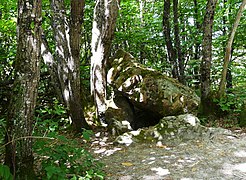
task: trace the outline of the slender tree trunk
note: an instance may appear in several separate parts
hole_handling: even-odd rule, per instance
[[[70,112],[74,128],[78,131],[83,127],[88,129],[89,127],[85,120],[82,101],[82,97],[81,95],[82,93],[80,77],[80,60],[81,38],[81,34],[83,19],[84,11],[83,13],[84,7],[85,5],[84,0],[71,0],[71,10],[70,31],[70,40],[71,56],[70,54],[71,59],[71,63],[74,63],[74,67],[70,69],[72,70],[71,71],[69,75],[70,77],[71,89],[70,98],[69,102]]]
[[[55,45],[56,43],[55,55],[54,60],[55,58],[56,63],[52,63],[57,65],[57,70],[59,82],[60,88],[59,86],[60,93],[66,106],[67,106],[69,110],[69,98],[71,90],[71,88],[69,80],[69,67],[73,68],[74,64],[75,63],[72,63],[70,59],[69,34],[68,35],[69,29],[67,19],[65,13],[64,1],[62,0],[51,0],[52,18],[52,26],[54,33]]]
[[[222,32],[223,36],[225,36],[227,32],[227,26],[226,26],[228,18],[230,18],[228,16],[228,14],[227,10],[228,12],[227,7],[229,5],[225,5],[227,4],[227,0],[224,0],[223,3],[223,12],[222,13],[224,14],[222,18],[223,25]]]
[[[202,52],[202,56],[203,54],[201,65],[200,72],[201,70],[201,110],[200,108],[201,114],[207,114],[211,109],[210,105],[209,107],[210,101],[210,84],[211,86],[210,77],[211,68],[212,54],[212,34],[213,26],[214,14],[216,6],[217,0],[209,0],[207,4],[205,18],[204,16],[203,29],[203,33]]]
[[[8,113],[6,141],[10,143],[6,147],[6,153],[5,162],[11,169],[15,179],[34,179],[35,175],[33,165],[32,140],[31,138],[33,130],[33,120],[36,103],[38,82],[39,82],[40,70],[40,63],[41,53],[40,55],[41,37],[41,0],[18,0],[17,41],[17,52],[15,66],[15,79]]]
[[[91,65],[91,92],[94,98],[97,109],[97,114],[101,123],[105,123],[106,99],[106,66],[108,58],[110,54],[110,49],[113,36],[115,30],[116,22],[118,11],[119,3],[118,5],[118,0],[97,0],[94,10],[94,16],[92,34],[92,41],[91,46],[92,50]]]
[[[52,54],[47,41],[43,32],[42,30],[41,49],[41,55],[44,62],[47,65],[49,73],[51,77],[51,82],[52,86],[54,89],[56,93],[57,98],[61,101],[60,102],[64,103],[61,91],[61,86],[59,81],[58,72],[57,66],[58,66],[56,61],[55,60],[53,55]]]
[[[139,0],[139,5],[140,15],[140,19],[141,25],[140,23],[141,28],[144,28],[144,15],[143,17],[144,12],[144,8],[145,4],[144,0]],[[142,64],[144,64],[145,56],[146,56],[145,53],[144,48],[145,50],[145,44],[142,42],[140,45],[140,55],[139,59]]]
[[[229,20],[229,15],[231,12],[231,10],[230,5],[227,5],[227,0],[224,0],[224,4],[223,9],[224,9],[223,13],[226,15],[224,15],[222,21],[223,19],[223,27],[222,32],[223,36],[226,36],[227,30],[228,29],[226,25]],[[227,88],[228,92],[232,92],[231,91],[233,87],[232,80],[232,73],[230,68],[232,60],[231,60],[233,52],[233,47],[231,50],[231,56],[230,61],[228,67],[228,69],[226,77],[226,90]],[[224,51],[226,51],[226,41],[224,44]]]
[[[228,93],[231,93],[232,91],[233,85],[232,81],[233,81],[232,73],[230,68],[231,64],[232,61],[230,60],[227,72],[226,77],[226,87],[228,91]]]
[[[201,55],[201,43],[199,42],[199,38],[201,30],[201,23],[199,21],[199,10],[197,0],[194,0],[194,18],[197,32],[195,36],[197,37],[193,40],[195,40],[194,55],[194,59],[199,62]],[[195,88],[198,89],[199,89],[200,81],[199,70],[199,66],[192,67],[194,68],[194,78],[198,83],[195,84]]]
[[[228,67],[230,61],[231,55],[231,51],[234,38],[237,28],[239,24],[242,13],[246,4],[246,0],[243,0],[243,1],[238,11],[234,24],[227,43],[225,54],[223,68],[221,78],[220,85],[219,89],[218,96],[221,97],[225,94],[226,82],[226,78]]]
[[[170,0],[164,0],[164,4],[163,21],[163,31],[165,38],[166,45],[169,59],[172,65],[172,74],[174,78],[178,78],[179,76],[178,68],[178,64],[176,60],[177,56],[176,52],[173,47],[172,42],[171,36],[170,19]]]
[[[174,25],[174,39],[175,49],[178,59],[179,76],[178,78],[181,83],[185,84],[184,67],[184,58],[182,52],[182,50],[180,42],[180,36],[179,23],[178,21],[179,15],[178,0],[173,0],[173,9],[174,19],[173,17]]]

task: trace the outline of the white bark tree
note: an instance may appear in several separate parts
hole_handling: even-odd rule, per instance
[[[66,11],[64,3],[64,0],[50,0],[51,4],[52,14],[52,26],[54,33],[55,45],[56,43],[55,53],[54,58],[49,49],[48,44],[45,39],[43,39],[42,48],[42,55],[44,62],[48,65],[52,80],[58,96],[64,103],[68,110],[69,117],[72,121],[73,128],[78,132],[83,128],[90,128],[85,120],[81,96],[80,69],[80,58],[81,36],[81,26],[83,21],[84,7],[84,0],[71,0],[71,15],[69,20],[66,15]]]
[[[233,25],[233,27],[231,31],[230,36],[227,43],[225,55],[224,60],[223,68],[221,78],[220,85],[219,89],[218,96],[221,97],[225,94],[226,82],[226,77],[228,69],[228,67],[231,57],[231,51],[234,38],[236,31],[240,21],[240,19],[244,10],[244,8],[246,4],[246,0],[243,0],[243,1],[238,11],[235,21]]]
[[[119,0],[97,0],[94,10],[94,15],[92,33],[92,41],[91,46],[92,50],[91,65],[91,94],[93,95],[97,110],[97,114],[101,123],[105,123],[106,100],[106,66],[110,53],[110,49],[115,29],[119,6]]]

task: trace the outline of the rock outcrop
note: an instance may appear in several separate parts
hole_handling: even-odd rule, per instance
[[[208,128],[201,125],[199,119],[195,116],[191,114],[184,114],[177,116],[168,116],[161,119],[159,123],[154,126],[147,128],[143,128],[133,131],[127,132],[117,137],[114,142],[115,144],[130,145],[133,143],[157,143],[157,146],[162,144],[171,145],[176,145],[184,142],[191,141],[204,141],[209,142],[213,140],[220,135],[225,135],[233,137],[232,132],[228,130],[220,128]]]
[[[136,129],[157,124],[162,117],[167,116],[178,115],[186,113],[192,113],[197,110],[199,103],[199,98],[193,91],[193,90],[181,84],[176,80],[165,75],[155,70],[146,67],[138,62],[128,53],[122,50],[118,50],[114,57],[110,61],[110,67],[107,76],[107,81],[114,94],[113,102],[118,108],[113,108],[116,106],[109,106],[107,113],[108,120],[115,118],[121,121],[125,120],[129,122],[133,130]],[[118,116],[116,112],[120,110],[120,115]],[[116,116],[112,115],[116,113]]]

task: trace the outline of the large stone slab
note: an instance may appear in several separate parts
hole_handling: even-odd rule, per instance
[[[193,90],[183,85],[176,80],[167,76],[163,74],[158,71],[151,69],[137,62],[137,60],[132,56],[128,53],[122,50],[118,50],[115,55],[110,61],[110,68],[107,75],[107,80],[108,84],[112,87],[113,91],[117,91],[117,94],[120,94],[125,97],[134,108],[132,114],[131,122],[130,122],[133,129],[136,129],[140,127],[157,124],[161,118],[165,116],[176,115],[187,113],[194,113],[197,109],[200,101],[199,97],[195,94]]]

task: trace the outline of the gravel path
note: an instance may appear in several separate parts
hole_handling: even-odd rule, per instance
[[[107,141],[107,137],[101,138],[99,137],[93,140],[92,146],[91,148],[95,154],[105,165],[106,179],[117,180],[134,180],[138,179],[149,180],[205,180],[246,180],[246,133],[233,133],[232,135],[220,134],[213,137],[207,142],[195,140],[182,143],[178,145],[172,146],[156,144],[149,144],[139,143],[133,144],[128,147],[124,146],[116,146],[111,142]]]

